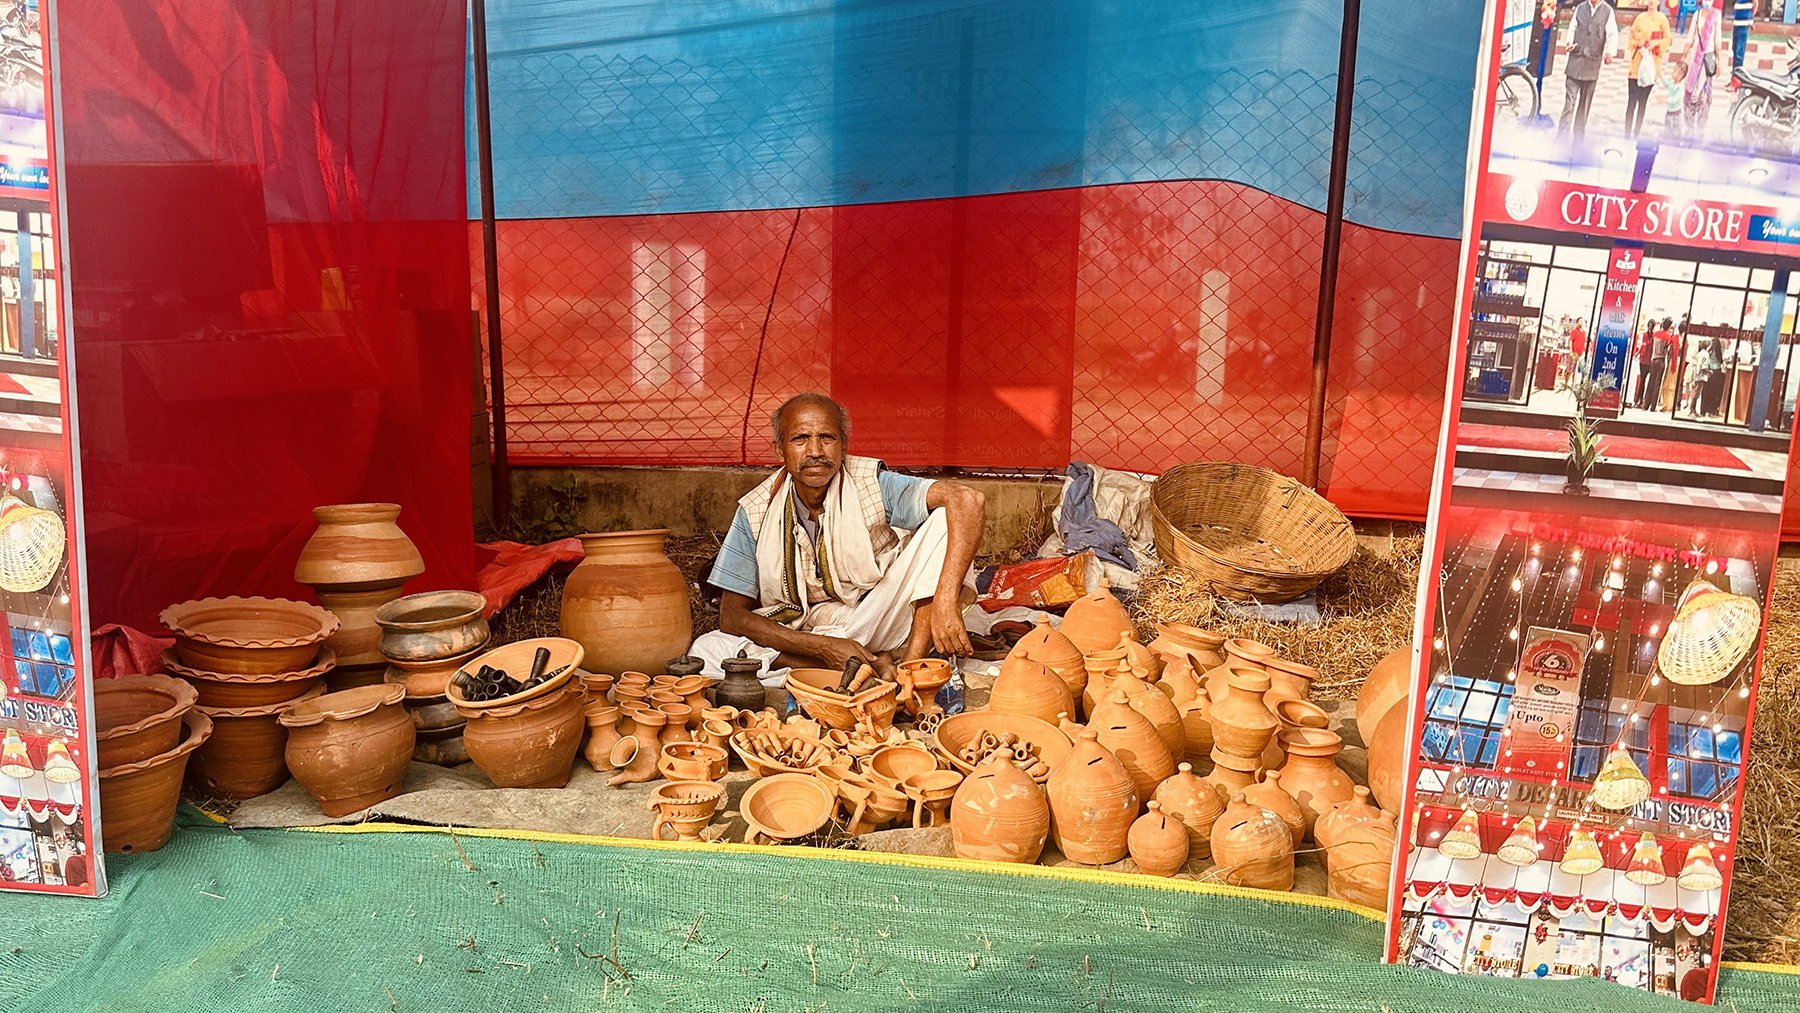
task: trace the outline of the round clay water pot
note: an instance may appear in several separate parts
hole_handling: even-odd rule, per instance
[[[581,683],[566,683],[552,693],[505,706],[462,711],[468,719],[464,733],[465,748],[472,759],[497,787],[560,788],[568,782],[585,727]],[[654,777],[654,747],[645,750]]]
[[[1226,637],[1191,625],[1173,622],[1157,622],[1158,637],[1147,646],[1170,663],[1185,657],[1192,657],[1198,665],[1198,672],[1224,664],[1223,645]]]
[[[459,671],[473,677],[485,666],[504,672],[522,682],[529,677],[538,648],[548,649],[550,653],[544,673],[558,672],[537,685],[498,699],[483,701],[469,701],[464,697],[453,676],[445,691],[447,696],[466,716],[473,717],[476,711],[514,706],[532,699],[561,692],[571,682],[579,691],[583,684],[575,677],[586,656],[583,647],[575,641],[559,637],[542,637],[521,640],[482,652],[463,664]]]
[[[164,609],[158,618],[175,635],[175,649],[183,665],[202,671],[235,674],[268,674],[292,672],[310,667],[319,653],[319,645],[336,633],[340,625],[338,617],[317,606],[288,599],[234,596],[187,601]]]
[[[1249,803],[1241,793],[1233,794],[1227,809],[1214,824],[1211,836],[1212,857],[1224,882],[1233,885],[1281,891],[1292,890],[1295,870],[1292,834],[1287,825],[1273,812]]]
[[[668,659],[684,654],[693,638],[689,594],[684,577],[663,552],[668,529],[585,534],[581,536],[585,557],[564,584],[561,612],[562,634],[583,644],[592,668],[613,673],[629,670],[660,671]]]
[[[836,809],[836,793],[810,774],[784,773],[762,778],[750,786],[740,799],[739,812],[753,831],[746,843],[783,842],[808,836],[824,825]]]
[[[656,813],[651,835],[652,839],[661,840],[664,827],[672,829],[679,841],[696,842],[702,839],[700,833],[709,823],[725,791],[724,786],[703,780],[673,780],[652,790],[645,807]]]
[[[1287,763],[1280,769],[1281,785],[1299,803],[1305,818],[1306,832],[1310,836],[1317,820],[1330,812],[1337,804],[1352,800],[1356,786],[1351,778],[1336,765],[1335,759],[1343,747],[1340,736],[1326,728],[1296,727],[1284,730],[1279,734],[1287,747]]]
[[[95,679],[93,685],[93,702],[95,717],[96,766],[105,769],[150,758],[173,749],[181,742],[182,717],[197,701],[196,689],[186,682],[163,675],[128,675],[115,678]]]
[[[290,731],[285,753],[289,770],[318,801],[324,814],[333,817],[347,815],[398,795],[417,740],[412,719],[403,706],[404,688],[396,685],[379,685],[326,694],[293,705],[277,719]]]
[[[1305,700],[1280,699],[1271,706],[1279,722],[1278,729],[1261,756],[1261,764],[1265,769],[1278,770],[1287,762],[1286,742],[1282,736],[1289,730],[1303,728],[1328,729],[1330,722],[1329,714],[1317,705]]]
[[[213,708],[197,705],[213,722],[213,734],[190,758],[186,780],[199,793],[215,798],[240,799],[258,797],[286,784],[289,775],[285,752],[289,731],[279,723],[279,715],[294,704],[322,696],[326,688],[317,685],[298,700],[241,708]]]
[[[390,661],[417,662],[448,658],[477,650],[487,643],[491,631],[483,613],[487,603],[482,595],[473,591],[447,590],[408,595],[388,602],[375,612],[374,620],[381,629],[380,651]]]
[[[1161,804],[1153,800],[1148,803],[1148,812],[1131,824],[1128,836],[1129,853],[1141,872],[1152,876],[1171,877],[1182,870],[1189,856],[1189,841],[1187,832],[1183,824],[1162,811]]]
[[[402,506],[391,503],[356,503],[318,506],[312,512],[319,525],[299,554],[294,568],[294,580],[318,589],[343,592],[367,590],[399,584],[423,573],[425,568],[421,554],[396,523]]]
[[[170,839],[181,786],[189,756],[212,735],[212,724],[208,716],[191,709],[182,716],[182,739],[176,747],[145,759],[98,771],[99,802],[105,817],[101,825],[103,849],[109,853],[135,853],[158,850]]]
[[[965,778],[953,797],[951,809],[951,827],[955,854],[962,858],[1029,864],[1037,862],[1049,834],[1051,811],[1043,789],[1013,763],[1010,749],[1002,748]]]
[[[1367,746],[1372,742],[1380,723],[1391,708],[1409,697],[1412,674],[1412,652],[1409,646],[1389,653],[1377,662],[1366,678],[1357,695],[1356,725],[1363,744]]]
[[[1265,671],[1233,665],[1224,668],[1226,691],[1222,699],[1215,698],[1208,715],[1212,728],[1215,751],[1258,760],[1279,726],[1279,720],[1266,706],[1263,696],[1271,684]],[[1211,679],[1218,679],[1216,671]]]
[[[404,592],[400,583],[383,588],[345,592],[318,590],[314,592],[321,604],[339,619],[340,626],[325,643],[338,653],[340,668],[384,667],[387,660],[381,652],[382,631],[375,619],[382,609],[400,598]]]
[[[1133,627],[1126,609],[1111,592],[1111,581],[1102,577],[1098,590],[1075,601],[1068,606],[1059,632],[1084,655],[1115,648],[1119,642],[1121,635],[1133,635]]]
[[[1409,708],[1403,699],[1390,707],[1368,743],[1367,754],[1368,786],[1377,803],[1384,809],[1397,812],[1402,806],[1406,792],[1407,732]]]
[[[1058,848],[1069,860],[1082,864],[1101,865],[1117,861],[1126,855],[1133,819],[1138,814],[1139,797],[1135,780],[1115,755],[1100,744],[1094,729],[1083,729],[1067,759],[1054,768],[1045,786],[1052,818],[1052,832]]]
[[[1216,786],[1193,773],[1191,764],[1181,763],[1175,775],[1163,781],[1152,794],[1152,800],[1160,805],[1165,813],[1182,823],[1189,837],[1189,856],[1195,858],[1207,858],[1210,854],[1210,836],[1212,827],[1226,807],[1225,798]]]
[[[1038,613],[1034,628],[1020,639],[1008,654],[1007,659],[1018,659],[1034,662],[1048,668],[1063,680],[1073,699],[1079,699],[1088,681],[1088,671],[1083,659],[1083,652],[1061,632],[1050,626],[1048,614]]]
[[[1054,724],[1060,714],[1072,714],[1074,709],[1071,695],[1063,679],[1043,664],[1020,658],[1009,657],[1002,665],[990,691],[988,709],[993,712],[1027,715]]]

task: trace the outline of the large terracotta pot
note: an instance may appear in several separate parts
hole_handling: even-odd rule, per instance
[[[469,756],[497,787],[560,788],[568,782],[585,726],[583,711],[584,697],[580,681],[570,681],[553,692],[502,707],[458,708],[467,719],[463,740]],[[654,758],[658,749],[650,739],[644,751],[654,777]]]
[[[1008,654],[1008,660],[1019,659],[1035,662],[1048,668],[1063,680],[1073,698],[1078,698],[1089,680],[1081,650],[1063,634],[1051,626],[1047,615],[1039,612],[1034,628],[1019,640]]]
[[[396,586],[423,573],[425,568],[421,554],[396,523],[402,507],[392,503],[355,503],[318,506],[312,512],[319,525],[299,554],[294,571],[295,580],[318,589],[347,592]]]
[[[1212,857],[1224,882],[1231,885],[1283,891],[1293,889],[1295,868],[1292,836],[1288,826],[1274,813],[1249,803],[1241,792],[1232,795],[1227,811],[1214,823],[1211,836]]]
[[[1072,714],[1074,707],[1069,690],[1064,680],[1045,665],[1021,658],[1009,657],[1002,665],[990,692],[988,709],[995,712],[1027,715],[1054,724],[1060,714]]]
[[[1226,691],[1222,699],[1216,697],[1209,714],[1216,751],[1259,760],[1280,722],[1265,704],[1263,697],[1270,684],[1266,672],[1235,665],[1213,672],[1212,680],[1217,682],[1219,673],[1223,670]]]
[[[590,670],[615,673],[631,670],[660,672],[668,659],[684,654],[693,639],[688,587],[680,571],[662,552],[668,529],[582,534],[585,557],[571,574],[564,587],[560,622],[564,635],[583,644]]]
[[[1412,673],[1412,654],[1410,646],[1390,653],[1377,662],[1366,678],[1357,695],[1356,722],[1360,738],[1366,747],[1372,742],[1377,729],[1391,708],[1409,696]]]
[[[1243,787],[1240,791],[1250,804],[1259,806],[1277,815],[1287,827],[1292,837],[1294,849],[1298,849],[1305,837],[1306,827],[1304,815],[1298,801],[1281,784],[1278,772],[1271,771],[1266,773],[1261,781]]]
[[[327,694],[296,704],[279,716],[280,723],[290,731],[285,753],[289,770],[317,800],[324,814],[333,818],[356,812],[399,794],[415,746],[413,720],[403,706],[404,687],[380,684]]]
[[[1224,636],[1190,625],[1172,622],[1159,622],[1155,624],[1159,635],[1148,646],[1150,650],[1162,656],[1166,664],[1190,657],[1197,661],[1200,672],[1224,663],[1223,648]]]
[[[136,853],[160,849],[170,838],[182,781],[189,756],[212,734],[212,723],[205,715],[191,709],[182,717],[183,737],[179,744],[170,750],[145,759],[98,771],[100,808],[105,815],[101,825],[104,851],[111,853]]]
[[[158,618],[175,637],[174,649],[185,666],[204,671],[237,674],[267,674],[291,672],[312,666],[322,644],[339,630],[339,618],[316,606],[288,599],[231,596],[187,601],[164,609]]]
[[[1409,707],[1404,699],[1389,708],[1368,744],[1367,755],[1369,787],[1376,801],[1382,808],[1397,812],[1401,808],[1407,788],[1405,774],[1408,746],[1406,733],[1409,713]]]
[[[1096,733],[1100,744],[1108,748],[1131,775],[1137,789],[1139,799],[1149,799],[1158,783],[1175,773],[1174,758],[1150,721],[1131,707],[1124,692],[1115,690],[1110,699],[1097,706],[1087,726]]]
[[[1396,840],[1395,815],[1382,812],[1377,818],[1359,822],[1345,829],[1340,839],[1327,853],[1328,875],[1327,896],[1382,911],[1386,909]]]
[[[1129,833],[1140,804],[1135,781],[1116,756],[1099,743],[1094,730],[1083,730],[1068,757],[1053,769],[1046,787],[1052,819],[1052,829],[1058,849],[1073,862],[1099,866],[1117,861],[1127,854]]]
[[[1169,696],[1157,690],[1131,671],[1116,672],[1110,683],[1110,689],[1124,692],[1132,709],[1137,711],[1151,722],[1172,757],[1183,757],[1185,749],[1185,735],[1181,713]]]
[[[182,716],[195,705],[197,694],[192,685],[165,675],[128,675],[115,678],[96,679],[93,684],[95,723],[96,767],[106,769],[150,758],[173,749],[181,742]]]
[[[1280,771],[1282,785],[1299,803],[1305,819],[1306,833],[1311,836],[1316,821],[1338,804],[1354,797],[1355,783],[1336,764],[1335,759],[1342,748],[1341,738],[1326,728],[1298,727],[1282,731],[1281,736],[1287,748],[1287,761]]]
[[[1112,593],[1109,579],[1102,578],[1098,590],[1092,594],[1083,596],[1068,606],[1059,631],[1085,656],[1094,652],[1116,648],[1122,635],[1133,635],[1133,627],[1125,608]]]
[[[272,704],[238,708],[211,708],[201,705],[196,707],[213,721],[213,736],[195,752],[188,765],[187,779],[197,792],[216,798],[241,799],[257,797],[284,785],[290,776],[285,754],[289,731],[279,723],[279,715],[298,701],[286,701]],[[324,694],[324,686],[316,686],[298,700],[314,699]]]
[[[391,601],[378,608],[373,618],[382,631],[378,648],[389,662],[424,662],[451,658],[478,650],[488,642],[490,631],[484,615],[486,601],[482,595],[474,591],[447,590],[408,595]]]
[[[1213,825],[1225,809],[1225,798],[1213,784],[1195,775],[1191,764],[1181,763],[1176,774],[1164,780],[1154,791],[1151,800],[1159,804],[1165,813],[1182,823],[1189,838],[1189,856],[1195,858],[1207,858],[1210,854],[1210,834]]]
[[[1015,863],[1035,863],[1041,854],[1049,832],[1051,810],[1043,789],[1012,762],[1011,750],[1002,748],[968,775],[956,792],[951,805],[951,827],[955,854],[962,858]]]
[[[1189,844],[1187,832],[1183,824],[1163,811],[1160,803],[1153,800],[1148,803],[1148,811],[1131,825],[1128,837],[1129,853],[1141,872],[1152,876],[1171,877],[1182,870],[1189,856]]]

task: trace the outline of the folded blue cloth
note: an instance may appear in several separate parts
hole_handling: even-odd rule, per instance
[[[1136,571],[1137,564],[1126,535],[1118,525],[1097,515],[1093,494],[1093,473],[1086,463],[1077,461],[1068,465],[1067,474],[1071,481],[1063,496],[1058,532],[1063,544],[1063,555],[1072,555],[1091,549],[1099,559]]]

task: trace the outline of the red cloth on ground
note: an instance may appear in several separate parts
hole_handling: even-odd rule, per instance
[[[585,556],[579,538],[569,538],[536,546],[509,541],[476,544],[477,563],[480,567],[476,579],[477,589],[486,600],[485,615],[490,618],[506,605],[517,593],[541,577],[558,563],[579,560]]]
[[[175,644],[173,638],[156,637],[132,628],[116,624],[107,624],[91,633],[91,649],[95,678],[108,678],[132,674],[159,674],[165,671],[161,661],[161,653]]]

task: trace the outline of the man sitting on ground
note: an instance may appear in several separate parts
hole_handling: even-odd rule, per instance
[[[849,456],[850,419],[844,408],[824,395],[809,392],[788,400],[772,416],[773,436],[783,467],[742,498],[709,579],[721,592],[719,631],[698,637],[690,652],[706,661],[708,673],[719,674],[719,662],[743,651],[767,662],[766,674],[790,667],[842,668],[855,656],[885,671],[895,663],[937,653],[966,655],[973,651],[961,613],[975,599],[971,565],[984,528],[984,496],[966,485],[895,474],[877,459]]]

